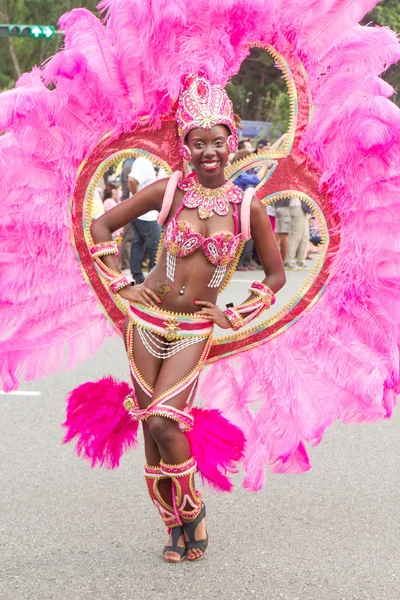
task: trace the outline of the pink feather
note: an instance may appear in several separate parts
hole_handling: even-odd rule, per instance
[[[106,377],[96,382],[89,382],[82,385],[72,391],[67,398],[67,407],[66,420],[63,425],[67,430],[64,439],[64,444],[76,440],[76,451],[79,457],[87,459],[92,467],[101,466],[112,469],[119,467],[121,456],[127,449],[136,447],[137,443],[138,422],[133,421],[123,405],[124,398],[132,391],[128,383],[117,381],[111,377]]]
[[[240,429],[231,423],[217,410],[206,410],[194,407],[191,412],[194,418],[194,428],[186,434],[188,439],[193,457],[196,459],[203,481],[207,481],[210,486],[221,491],[232,491],[232,484],[227,475],[238,472],[238,464],[243,457],[245,442],[244,434]]]
[[[302,143],[303,160],[313,161],[321,172],[320,187],[330,195],[341,219],[342,241],[334,260],[333,274],[327,290],[312,310],[278,338],[247,353],[217,363],[203,373],[202,396],[208,408],[221,410],[226,418],[240,427],[246,436],[245,486],[257,490],[264,485],[264,465],[274,472],[302,472],[310,467],[304,444],[317,444],[335,419],[351,422],[373,422],[391,416],[399,390],[400,216],[400,131],[399,110],[389,100],[394,89],[380,78],[381,73],[400,58],[400,46],[393,31],[356,25],[377,0],[210,0],[163,2],[159,0],[103,0],[99,7],[107,12],[104,25],[86,10],[73,11],[60,20],[66,32],[66,49],[48,62],[43,75],[38,68],[20,78],[17,88],[0,97],[0,124],[7,133],[0,137],[0,188],[2,192],[2,219],[0,225],[0,306],[4,317],[0,324],[0,362],[4,390],[16,389],[20,377],[35,378],[70,367],[93,355],[111,329],[83,278],[70,245],[70,217],[68,200],[75,185],[77,168],[109,130],[116,135],[139,126],[143,115],[155,126],[179,96],[182,76],[201,69],[213,82],[224,84],[237,72],[253,41],[270,44],[284,56],[301,60],[307,72],[309,90],[315,110]],[[203,458],[200,441],[197,453],[213,485],[230,488],[227,476],[236,461],[219,455],[227,446],[218,438],[215,458]],[[95,442],[83,427],[89,450],[81,449],[91,461],[105,450],[110,464],[126,442],[117,436],[115,450],[105,432]],[[197,439],[204,440],[208,421],[202,413],[196,422],[202,424]],[[77,412],[85,428],[85,411],[76,401]],[[118,423],[120,407],[116,406],[111,419]],[[87,419],[94,427],[96,410]],[[56,84],[50,92],[44,84]],[[227,429],[219,427],[222,439]]]

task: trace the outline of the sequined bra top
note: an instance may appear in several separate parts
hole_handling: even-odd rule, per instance
[[[228,181],[222,187],[214,189],[204,188],[198,181],[196,173],[192,173],[183,180],[179,181],[180,173],[174,173],[169,182],[159,219],[159,223],[164,224],[171,206],[174,194],[177,186],[185,192],[182,204],[176,213],[169,221],[164,233],[164,245],[167,251],[167,276],[170,281],[174,281],[176,265],[176,260],[186,258],[201,247],[207,259],[216,268],[208,287],[220,287],[225,278],[227,265],[234,260],[242,244],[249,236],[239,232],[239,216],[238,205],[243,202],[249,209],[253,191],[243,197],[243,192],[239,187]],[[178,218],[184,208],[197,208],[200,219],[205,219],[215,215],[224,216],[228,215],[230,204],[233,208],[234,232],[220,231],[207,238],[196,232],[192,224]],[[242,219],[242,231],[248,229],[247,224]],[[249,202],[244,202],[247,195]]]

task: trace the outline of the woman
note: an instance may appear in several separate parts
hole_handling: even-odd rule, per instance
[[[125,339],[136,394],[130,414],[143,424],[146,460],[145,475],[150,496],[171,533],[169,543],[164,549],[165,560],[178,563],[187,555],[190,561],[201,558],[208,544],[205,520],[205,508],[200,495],[194,488],[194,475],[196,467],[184,429],[190,427],[192,418],[186,410],[192,402],[199,373],[207,357],[213,326],[238,329],[273,303],[273,296],[285,283],[284,269],[265,209],[260,201],[248,193],[245,207],[242,191],[226,180],[224,170],[230,153],[236,149],[237,141],[232,105],[221,86],[212,86],[203,78],[195,77],[181,95],[177,115],[182,150],[185,158],[190,159],[195,171],[177,185],[177,175],[157,181],[117,207],[106,213],[92,225],[91,231],[95,246],[91,249],[98,267],[110,283],[110,289],[130,303],[125,328]],[[137,285],[119,272],[111,240],[114,231],[150,210],[159,210],[161,223],[166,225],[162,250],[158,262],[143,284]],[[224,311],[216,305],[218,292],[233,270],[244,241],[249,235],[248,219],[251,227],[251,233],[265,272],[265,282],[253,284],[249,300],[239,307],[231,307]]]

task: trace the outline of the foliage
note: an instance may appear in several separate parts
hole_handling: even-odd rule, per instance
[[[362,23],[365,24],[373,23],[382,26],[387,26],[400,33],[400,0],[384,0],[377,5],[370,13],[368,13]],[[394,87],[396,91],[400,89],[400,64],[392,65],[385,74],[384,78]],[[398,105],[400,105],[400,99],[398,95],[391,98]]]
[[[289,104],[286,85],[271,56],[265,51],[253,47],[249,57],[245,60],[239,73],[232,80],[228,87],[228,92],[234,104],[235,109],[244,120],[270,121],[277,132],[286,130],[289,119]],[[25,0],[2,0],[3,4],[0,11],[0,22],[6,22],[7,12],[10,23],[45,24],[56,26],[59,18],[64,12],[83,5],[88,9],[95,13],[98,0]],[[62,43],[62,36],[56,36],[50,40],[42,39],[12,38],[11,42],[15,50],[15,57],[21,72],[30,71],[33,65],[40,64],[47,58],[56,53]],[[363,24],[371,23],[388,26],[400,32],[400,0],[383,0],[364,19]],[[15,65],[11,59],[9,38],[0,38],[0,89],[13,88],[17,75]],[[385,77],[395,88],[400,87],[400,66],[394,65],[387,72]],[[400,103],[396,97],[395,102]]]
[[[17,75],[16,70],[11,59],[10,48],[10,39],[14,47],[16,56],[21,72],[30,71],[35,64],[40,65],[44,60],[57,52],[63,41],[63,37],[59,34],[50,39],[12,38],[0,38],[0,89],[10,88],[14,86]],[[96,12],[95,8],[99,0],[59,0],[55,2],[51,0],[3,0],[0,4],[0,22],[6,23],[8,13],[8,22],[19,24],[39,24],[57,26],[57,22],[62,14],[83,5],[92,12]]]
[[[249,57],[245,59],[239,72],[227,87],[227,91],[233,103],[235,112],[244,120],[263,121],[272,122],[273,126],[271,133],[273,138],[279,137],[280,133],[287,130],[290,114],[290,109],[286,83],[272,56],[267,51],[252,47]]]

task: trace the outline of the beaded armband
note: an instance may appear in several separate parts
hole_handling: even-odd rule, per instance
[[[271,289],[261,282],[253,282],[249,289],[249,293],[253,294],[255,297],[237,307],[230,307],[225,310],[224,313],[232,328],[235,332],[240,329],[251,321],[258,317],[263,311],[269,308],[275,301],[275,296]]]
[[[130,285],[135,283],[133,278],[132,276],[128,276],[124,274],[122,274],[119,276],[112,280],[109,284],[110,291],[114,294],[118,293],[120,291],[124,288]]]
[[[90,249],[90,253],[93,259],[97,259],[103,256],[111,255],[115,254],[116,256],[118,253],[118,248],[115,242],[110,240],[110,241],[103,242],[93,245]]]
[[[135,282],[132,276],[128,276],[123,273],[114,270],[107,266],[101,259],[101,257],[118,253],[117,245],[112,241],[108,241],[106,242],[102,242],[91,247],[90,250],[91,255],[95,262],[96,269],[99,273],[107,282],[111,292],[115,294],[122,290],[124,288]]]

